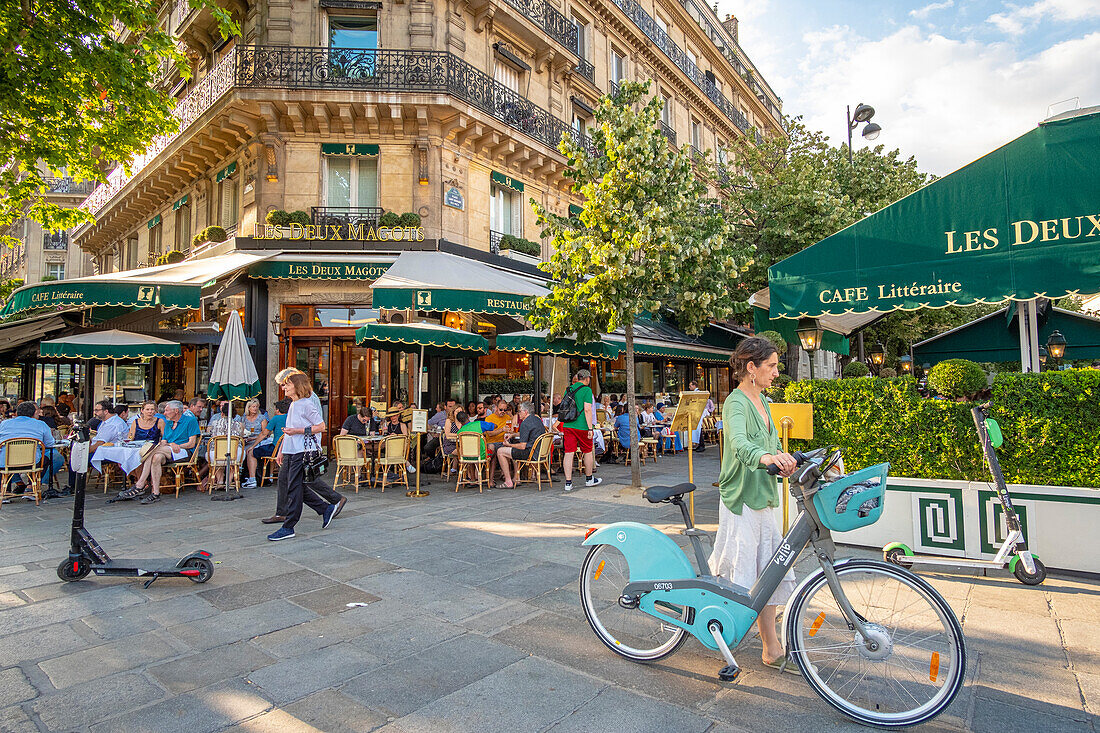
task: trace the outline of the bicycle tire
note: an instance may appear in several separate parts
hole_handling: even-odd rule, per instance
[[[579,583],[581,604],[590,627],[603,644],[617,654],[635,662],[644,663],[656,661],[672,654],[686,641],[687,633],[684,629],[666,624],[640,610],[623,608],[617,604],[618,595],[629,580],[629,566],[624,556],[612,545],[596,545],[591,548],[582,564]],[[645,640],[648,636],[657,636],[653,646],[646,648],[632,645]],[[679,609],[690,624],[694,609]],[[635,633],[627,633],[619,626],[631,626]]]
[[[786,635],[789,652],[812,689],[833,708],[862,724],[888,728],[902,728],[926,722],[941,713],[951,704],[964,683],[966,652],[961,626],[948,603],[928,582],[904,568],[876,560],[852,560],[835,566],[836,574],[857,615],[881,633],[883,641],[875,651],[866,649],[856,631],[849,629],[822,571],[808,579],[787,608]],[[900,644],[917,634],[928,634],[907,647]],[[917,704],[908,709],[904,692]],[[924,703],[913,692],[929,693]],[[875,688],[880,693],[892,693],[900,705],[885,694],[872,694]],[[853,700],[864,698],[865,685],[867,705],[858,704]],[[845,669],[851,660],[856,660],[856,670]],[[884,616],[889,602],[894,604],[889,617]],[[922,621],[931,629],[913,628]],[[854,678],[851,694],[843,692]],[[824,626],[830,617],[838,622]],[[825,630],[822,640],[815,637]],[[856,583],[870,580],[857,588]]]

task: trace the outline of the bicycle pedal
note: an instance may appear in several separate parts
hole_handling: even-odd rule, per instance
[[[741,673],[741,668],[735,665],[728,665],[719,670],[718,676],[721,681],[728,682],[735,682]]]

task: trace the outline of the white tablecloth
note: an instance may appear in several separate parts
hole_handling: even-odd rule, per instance
[[[115,446],[100,446],[95,452],[90,460],[91,465],[98,471],[102,471],[101,463],[105,460],[119,464],[124,472],[128,474],[141,465],[140,448],[121,445]]]

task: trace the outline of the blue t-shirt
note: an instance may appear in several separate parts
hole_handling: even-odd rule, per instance
[[[17,416],[3,421],[0,425],[0,441],[12,438],[32,438],[40,440],[46,448],[53,447],[55,442],[51,429],[43,422],[34,418],[25,416]],[[3,462],[5,450],[0,449],[0,466]],[[41,461],[41,449],[37,453],[37,459]]]
[[[621,446],[625,448],[630,447],[629,415],[624,414],[616,417],[614,423],[614,427],[616,432],[616,436]],[[641,435],[639,428],[638,435],[640,441]]]
[[[272,432],[272,437],[273,445],[278,443],[283,434],[283,430],[286,423],[286,414],[277,414],[269,419],[266,428]]]
[[[179,420],[174,426],[170,420],[165,422],[164,440],[170,443],[174,443],[180,445],[187,443],[192,437],[200,434],[198,420],[189,410],[185,410]]]

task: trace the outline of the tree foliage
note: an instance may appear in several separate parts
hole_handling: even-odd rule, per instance
[[[603,97],[595,114],[596,125],[588,149],[570,135],[564,136],[559,149],[569,158],[566,175],[572,179],[574,191],[586,199],[582,211],[576,216],[558,217],[531,199],[544,235],[552,238],[552,255],[542,267],[554,283],[549,295],[536,300],[530,316],[535,326],[559,335],[576,333],[579,342],[591,341],[622,326],[626,336],[627,392],[630,408],[634,483],[640,485],[637,455],[633,351],[633,323],[639,314],[671,313],[682,329],[697,334],[711,317],[724,317],[740,308],[733,284],[737,282],[748,259],[743,247],[731,237],[722,209],[706,197],[706,186],[694,173],[688,147],[673,149],[658,128],[661,109],[660,98],[646,99],[650,84],[624,83],[615,98]]]
[[[156,136],[175,131],[171,114],[175,101],[156,86],[162,62],[176,63],[186,76],[189,70],[171,35],[156,26],[160,0],[23,0],[0,5],[0,159],[6,163],[0,171],[0,229],[24,217],[40,222],[45,230],[65,229],[92,220],[90,213],[45,201],[46,178],[66,175],[78,180],[106,181],[107,164],[117,161],[125,164],[143,151]],[[227,12],[210,0],[190,0],[192,7],[210,8],[226,35],[240,31]],[[123,42],[117,30],[128,29]],[[16,241],[6,235],[2,240],[10,245]]]

